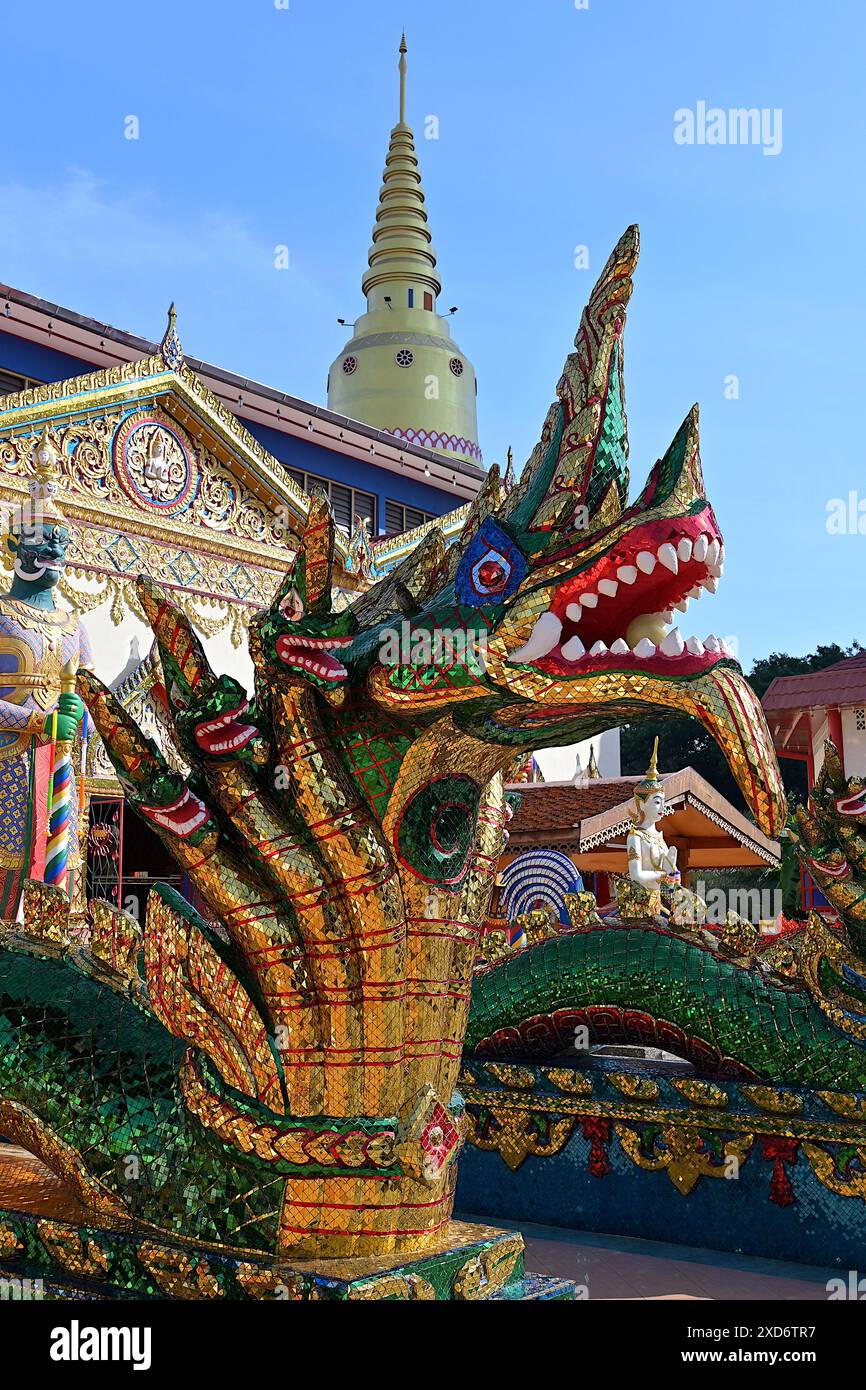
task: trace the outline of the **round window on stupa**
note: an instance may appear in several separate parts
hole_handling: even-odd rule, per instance
[[[450,370],[456,377],[460,377],[464,371],[464,365],[461,359],[457,357],[453,357],[449,363]]]
[[[358,365],[356,357],[349,355],[342,360],[342,370],[344,374],[349,375],[354,373]]]
[[[412,351],[406,348],[397,351],[395,355],[395,362],[399,367],[408,368],[414,363],[414,355]]]

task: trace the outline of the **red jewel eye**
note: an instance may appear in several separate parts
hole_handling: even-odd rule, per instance
[[[478,569],[478,579],[485,589],[492,590],[501,585],[505,577],[505,570],[499,562],[492,560],[487,560]]]

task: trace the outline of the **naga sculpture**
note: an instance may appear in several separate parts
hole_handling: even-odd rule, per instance
[[[692,714],[716,737],[762,830],[776,835],[784,824],[786,802],[762,712],[738,666],[716,640],[684,642],[670,620],[722,574],[722,535],[704,492],[693,409],[635,501],[629,503],[621,343],[639,242],[633,227],[621,238],[592,294],[541,435],[519,483],[508,492],[492,468],[451,550],[435,529],[403,564],[346,608],[332,603],[333,524],[325,497],[313,498],[301,549],[274,602],[252,628],[255,694],[213,671],[186,619],[156,586],[142,579],[138,593],[158,640],[179,760],[169,761],[89,672],[77,683],[132,805],[163,840],[208,907],[203,917],[166,886],[152,891],[143,927],[97,903],[90,950],[47,943],[35,927],[8,938],[0,954],[0,1131],[27,1146],[64,1178],[81,1206],[81,1225],[146,1232],[139,1254],[161,1286],[206,1291],[216,1277],[202,1250],[240,1251],[231,1290],[249,1283],[250,1251],[284,1260],[417,1256],[438,1247],[450,1221],[463,1118],[455,1086],[465,1034],[480,1047],[545,1009],[642,996],[649,986],[629,953],[605,967],[607,933],[588,931],[545,941],[473,979],[476,948],[505,834],[503,776],[526,749],[573,742],[623,721]],[[694,1019],[711,1005],[697,984],[676,1002]],[[769,1040],[750,1061],[756,1072],[778,1070]],[[200,1251],[183,1263],[175,1244],[187,1241]],[[701,949],[671,937],[672,950]],[[543,977],[530,966],[543,953]]]

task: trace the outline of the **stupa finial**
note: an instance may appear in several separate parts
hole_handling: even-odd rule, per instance
[[[401,125],[405,124],[406,107],[405,103],[406,87],[406,78],[407,66],[406,57],[407,49],[405,31],[403,31],[399,50],[401,56],[399,61],[400,83],[400,97],[399,122]]]

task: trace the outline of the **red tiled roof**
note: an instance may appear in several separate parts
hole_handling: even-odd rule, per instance
[[[866,704],[866,653],[860,653],[824,669],[805,674],[776,677],[769,686],[761,702],[766,713],[818,707]]]
[[[516,784],[509,788],[520,793],[521,803],[508,828],[511,834],[571,830],[583,820],[630,801],[633,787],[642,778],[635,776],[610,779],[595,779],[577,785],[569,783],[546,783]]]
[[[509,825],[510,848],[515,851],[521,846],[558,842],[575,846],[580,854],[619,836],[628,825],[634,788],[643,777],[627,776],[618,778],[592,779],[577,784],[569,782],[518,784],[509,784],[509,789],[519,793],[520,803]],[[765,835],[691,767],[662,775],[669,814],[676,815],[698,813],[707,823],[706,833],[721,839],[728,838],[747,848],[759,861],[778,864],[780,846]]]

